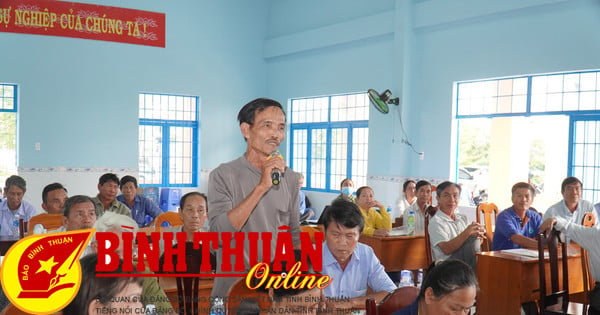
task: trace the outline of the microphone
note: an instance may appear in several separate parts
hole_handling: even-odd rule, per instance
[[[278,169],[274,168],[271,172],[271,177],[273,186],[274,185],[278,185],[280,182],[281,173]],[[276,151],[271,152],[268,158],[269,159],[276,157],[275,158],[283,159],[283,158],[281,154],[278,150],[274,150]]]

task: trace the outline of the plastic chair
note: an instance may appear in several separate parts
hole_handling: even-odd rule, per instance
[[[567,245],[563,234],[553,228],[549,235],[545,235],[545,233],[541,233],[537,235],[538,246],[540,294],[539,305],[541,315],[552,314],[576,314],[567,312],[574,309],[582,310],[584,305],[577,303],[569,302],[568,267],[568,260]],[[547,294],[546,277],[546,266],[545,249],[547,246],[550,265],[550,285],[551,291]],[[559,259],[562,266],[562,289],[559,288]],[[558,256],[559,244],[561,249],[561,257]]]
[[[589,292],[593,289],[595,283],[590,272],[590,267],[588,253],[582,246],[581,250],[581,254],[582,270],[583,278],[584,292],[585,304],[588,305],[590,304],[589,296]],[[586,227],[593,227],[595,224],[595,217],[593,212],[589,212],[584,215],[582,222],[582,225]]]
[[[160,232],[162,228],[161,229],[163,221],[164,222],[168,222],[172,227],[183,225],[183,221],[180,217],[178,212],[165,212],[158,215],[155,220],[155,229]]]
[[[376,303],[374,299],[371,298],[366,300],[366,315],[386,315],[390,314],[411,304],[417,297],[419,293],[419,289],[415,287],[409,286],[401,287],[395,290],[391,293],[386,296],[380,303]]]
[[[41,213],[30,218],[27,225],[27,230],[31,235],[36,224],[40,224],[47,230],[53,230],[57,229],[63,225],[63,214],[55,214]]]
[[[483,246],[482,251],[487,251],[491,250],[491,243],[492,245],[494,227],[498,213],[498,207],[493,203],[482,203],[477,206],[476,215],[477,223],[481,223],[481,218],[483,215],[483,221],[486,231],[486,237],[487,239],[483,242]],[[493,220],[494,224],[492,224],[492,213],[493,215]]]

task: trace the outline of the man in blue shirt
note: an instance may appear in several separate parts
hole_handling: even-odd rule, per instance
[[[373,298],[378,302],[384,298],[388,293],[396,289],[395,285],[385,272],[384,268],[374,253],[372,248],[357,241],[364,227],[364,219],[356,204],[343,200],[338,200],[333,202],[324,220],[325,236],[326,241],[322,248],[323,256],[323,268],[322,273],[331,277],[332,281],[325,289],[325,296],[329,298],[327,308],[342,311],[364,308],[366,299]],[[374,293],[367,295],[367,287],[371,288]]]
[[[137,194],[138,185],[136,177],[127,175],[121,178],[119,186],[122,194],[116,197],[116,200],[127,206],[131,211],[131,215],[140,228],[146,226],[152,225],[155,219],[162,211],[156,203],[142,195]],[[146,217],[152,218],[147,223]]]
[[[512,200],[513,206],[503,211],[497,216],[495,229],[492,246],[492,250],[498,250],[524,248],[537,249],[537,244],[536,237],[540,230],[542,219],[540,214],[531,207],[535,194],[535,189],[530,184],[523,182],[519,182],[512,186]]]

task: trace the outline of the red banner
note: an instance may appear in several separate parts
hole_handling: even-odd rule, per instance
[[[161,47],[165,47],[165,14],[153,12],[114,7],[79,3],[49,0],[0,0],[0,32],[32,34],[69,37],[108,41]]]

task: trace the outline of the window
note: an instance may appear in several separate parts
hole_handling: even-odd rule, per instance
[[[468,168],[474,169],[474,179],[462,185],[476,197],[481,189],[489,190],[490,201],[510,200],[510,187],[519,180],[533,183],[537,190],[534,206],[542,211],[562,198],[560,191],[560,185],[565,176],[577,176],[583,183],[583,198],[595,202],[600,195],[600,161],[597,157],[600,150],[600,77],[600,71],[582,71],[524,76],[456,83],[456,117],[458,124],[457,170]],[[494,178],[493,183],[487,178]]]
[[[17,86],[13,84],[0,84],[0,182],[3,183],[8,176],[13,175],[17,173],[16,152],[16,129],[17,107]]]
[[[368,154],[368,137],[369,101],[366,93],[349,94],[307,98],[291,99],[291,123],[290,134],[291,152],[290,156],[292,167],[295,171],[305,174],[306,180],[306,188],[314,190],[327,191],[337,191],[342,180],[347,177],[352,179],[357,187],[366,185]]]
[[[140,93],[139,98],[139,180],[141,185],[169,187],[196,186],[197,182],[198,156],[198,129],[199,125],[198,112],[199,97],[193,96]]]

